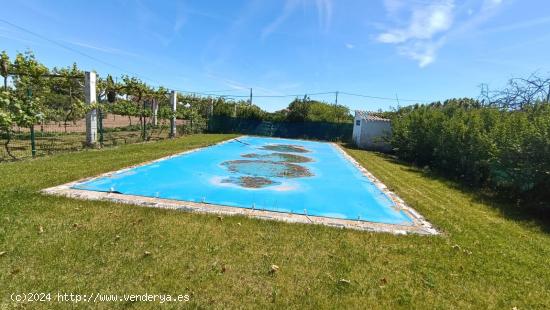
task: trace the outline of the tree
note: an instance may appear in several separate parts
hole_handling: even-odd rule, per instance
[[[538,102],[550,102],[550,78],[544,78],[532,73],[528,78],[514,78],[509,80],[507,86],[502,90],[495,92],[490,100],[492,105],[500,108],[512,110],[523,110]]]

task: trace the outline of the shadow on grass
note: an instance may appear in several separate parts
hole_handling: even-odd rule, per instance
[[[408,172],[416,174],[429,179],[444,183],[445,185],[470,197],[471,202],[482,203],[498,210],[505,217],[515,221],[524,222],[536,225],[542,229],[545,233],[550,233],[550,203],[543,198],[514,198],[506,197],[488,189],[471,186],[460,182],[460,180],[450,178],[443,174],[427,169],[415,166],[413,164],[400,160],[396,156],[389,154],[377,152],[372,152],[378,157],[393,164],[398,165]],[[354,146],[349,144],[343,144],[344,147],[354,150],[361,150]]]

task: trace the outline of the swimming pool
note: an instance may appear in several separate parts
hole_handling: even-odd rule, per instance
[[[286,139],[244,136],[212,146],[181,154],[87,180],[71,183],[65,189],[81,192],[95,192],[126,197],[144,197],[166,201],[190,202],[224,210],[228,207],[267,213],[273,215],[278,213],[304,217],[313,222],[312,218],[330,219],[352,222],[374,223],[410,227],[427,225],[421,216],[405,204],[336,145],[331,143]]]

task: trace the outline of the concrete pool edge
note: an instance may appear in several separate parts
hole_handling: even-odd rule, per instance
[[[396,194],[388,189],[388,187],[377,178],[358,162],[339,145],[335,143],[331,143],[334,147],[366,177],[381,191],[388,197],[390,198],[395,205],[395,208],[404,212],[413,220],[415,226],[421,226],[429,234],[439,234],[439,232],[433,227],[431,223],[426,220],[421,214],[411,207],[407,205],[403,199],[402,199]]]
[[[75,189],[71,188],[76,184],[99,178],[107,177],[139,167],[174,157],[183,155],[232,141],[234,139],[229,139],[208,146],[200,147],[110,172],[104,173],[94,177],[90,177],[41,190],[45,194],[87,200],[106,201],[147,207],[167,209],[222,215],[241,215],[261,219],[282,221],[292,223],[317,224],[327,226],[377,232],[385,232],[395,234],[406,234],[411,233],[425,235],[435,235],[440,233],[417,212],[406,205],[403,201],[349,155],[338,145],[334,143],[329,143],[344,155],[349,161],[367,177],[394,202],[398,209],[404,211],[413,221],[413,225],[388,224],[356,220],[352,220],[306,215],[287,213],[273,211],[250,209],[213,204],[131,195],[122,194],[114,192],[106,192]],[[239,136],[238,139],[246,136]]]

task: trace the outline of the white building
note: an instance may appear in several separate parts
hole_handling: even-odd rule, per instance
[[[391,121],[388,119],[382,118],[364,111],[355,111],[354,127],[353,130],[352,139],[356,146],[363,149],[368,149],[382,151],[387,151],[391,150],[391,146],[387,140],[387,139],[391,137]]]

